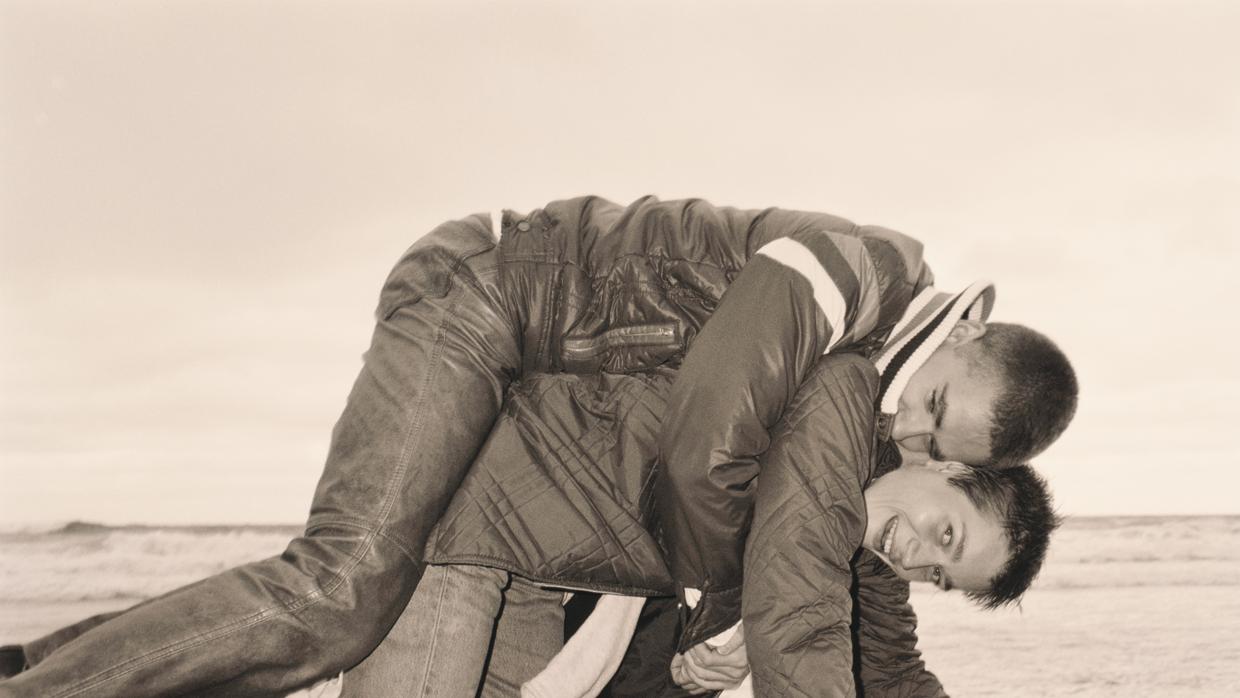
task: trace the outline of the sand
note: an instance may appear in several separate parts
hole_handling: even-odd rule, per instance
[[[928,664],[953,696],[1091,696],[1240,697],[1240,553],[1240,517],[1071,519],[1057,537],[1045,570],[1019,609],[983,612],[958,595],[915,585],[913,598],[920,620],[920,645]],[[277,552],[297,528],[261,529],[249,527],[111,529],[103,527],[70,532],[0,534],[0,643],[27,640],[93,614],[126,607],[141,599],[236,564]],[[317,698],[334,695],[339,685],[329,684],[311,695]]]

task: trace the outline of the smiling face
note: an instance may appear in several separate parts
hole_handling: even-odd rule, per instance
[[[971,343],[985,333],[985,324],[962,319],[943,343],[909,379],[901,396],[892,424],[891,437],[896,443],[905,463],[918,463],[928,459],[956,461],[973,465],[982,465],[990,462],[993,407],[1001,391],[999,379],[979,367],[973,353],[978,350]]]
[[[947,591],[954,588],[974,592],[984,592],[1006,564],[1010,554],[1008,538],[996,514],[978,509],[964,492],[950,481],[951,477],[964,471],[968,466],[931,460],[923,464],[907,464],[875,480],[864,493],[867,509],[867,525],[863,545],[881,558],[902,578],[911,582],[930,582]]]

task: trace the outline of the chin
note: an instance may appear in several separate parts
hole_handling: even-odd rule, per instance
[[[901,445],[897,444],[898,451],[901,457],[901,465],[923,465],[931,459],[927,453],[908,450]]]

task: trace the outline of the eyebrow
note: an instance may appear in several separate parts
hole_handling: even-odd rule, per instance
[[[952,563],[958,563],[962,560],[963,556],[966,539],[966,532],[962,521],[960,528],[956,549],[952,556]]]
[[[962,522],[959,527],[960,529],[957,539],[958,541],[955,550],[952,555],[952,562],[958,564],[962,560],[964,552],[964,548],[966,540],[966,533]],[[943,580],[944,578],[944,591],[950,591],[953,589],[953,585],[948,574],[944,571]]]
[[[942,427],[942,423],[945,415],[947,404],[947,397],[949,385],[945,383],[936,401],[934,416],[935,420],[935,428],[938,429]]]
[[[935,405],[933,413],[935,431],[941,429],[944,418],[947,405],[946,398],[949,385],[945,383],[939,391],[935,401]],[[929,456],[936,460],[944,460],[944,457],[937,443],[937,439],[931,437],[928,452]]]

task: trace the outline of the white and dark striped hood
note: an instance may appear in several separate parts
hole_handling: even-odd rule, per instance
[[[878,407],[885,419],[880,419],[880,438],[886,438],[892,417],[897,412],[900,398],[910,378],[942,343],[959,320],[966,319],[985,321],[990,315],[995,299],[994,286],[988,281],[982,280],[973,283],[961,292],[954,294],[939,291],[933,287],[925,288],[910,304],[901,319],[893,329],[890,337],[874,360],[881,377]]]

